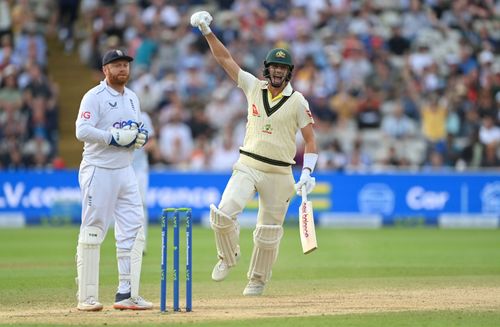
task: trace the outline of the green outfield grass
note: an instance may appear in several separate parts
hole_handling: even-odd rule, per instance
[[[240,295],[246,283],[246,273],[251,252],[251,230],[241,230],[242,260],[225,282],[217,283],[210,281],[211,270],[216,260],[212,230],[195,227],[193,236],[194,288],[194,313],[159,315],[157,308],[151,313],[116,313],[110,309],[100,313],[82,314],[74,310],[76,286],[74,280],[76,272],[74,261],[78,231],[77,227],[35,227],[23,229],[0,229],[0,324],[47,325],[101,325],[120,324],[158,326],[175,323],[205,326],[275,326],[494,326],[500,326],[500,230],[443,230],[432,228],[387,228],[375,230],[352,230],[318,229],[319,249],[308,256],[302,255],[297,227],[286,227],[278,261],[273,270],[273,277],[263,297],[256,299],[246,299]],[[147,253],[143,261],[141,293],[157,305],[159,301],[160,254],[160,230],[158,225],[150,227]],[[107,308],[112,304],[117,281],[117,273],[113,235],[110,230],[101,250],[100,299]]]

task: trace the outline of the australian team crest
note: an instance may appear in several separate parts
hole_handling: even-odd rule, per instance
[[[283,51],[280,50],[276,52],[275,57],[280,58],[286,58],[286,53]]]
[[[264,130],[263,128],[262,132],[267,134],[271,134],[273,133],[273,129],[271,125],[272,124],[267,124],[264,126]]]

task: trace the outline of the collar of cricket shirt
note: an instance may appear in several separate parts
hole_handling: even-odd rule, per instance
[[[111,87],[107,84],[106,80],[104,80],[100,82],[100,85],[104,88],[113,96],[118,96],[122,95],[122,94]],[[123,95],[126,95],[128,91],[127,87],[124,87],[124,90]]]
[[[282,93],[283,96],[291,96],[291,95],[293,92],[293,88],[290,82],[289,81],[283,90]],[[261,89],[267,89],[268,87],[268,81],[266,81],[266,82],[262,84]]]

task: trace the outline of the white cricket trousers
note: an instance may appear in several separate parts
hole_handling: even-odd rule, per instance
[[[288,174],[267,173],[250,167],[238,161],[233,167],[233,173],[223,193],[219,208],[222,212],[234,219],[242,212],[246,205],[254,196],[257,191],[259,195],[259,207],[257,220],[257,224],[266,225],[282,225],[289,206],[291,197],[294,195],[294,179],[292,173]]]
[[[143,206],[135,173],[132,166],[116,169],[109,169],[94,166],[82,161],[79,172],[79,180],[82,196],[82,221],[80,230],[88,226],[92,226],[97,227],[102,230],[104,239],[110,223],[115,221],[115,231],[116,247],[119,249],[131,249],[139,229],[143,224],[144,220]]]

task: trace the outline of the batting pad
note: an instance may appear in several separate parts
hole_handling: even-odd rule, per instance
[[[100,244],[102,243],[103,233],[98,227],[88,226],[80,231],[77,249],[77,280],[78,290],[77,297],[79,302],[84,302],[88,297],[92,296],[97,302],[98,298],[99,278]]]
[[[211,204],[210,207],[210,221],[212,229],[214,230],[217,248],[219,254],[230,268],[236,265],[240,255],[239,240],[239,226],[235,221],[218,209],[215,205]]]
[[[140,278],[142,263],[143,253],[145,241],[145,236],[143,227],[140,228],[137,234],[131,250],[123,249],[117,249],[117,259],[119,263],[121,259],[130,262],[129,271],[119,271],[119,277],[120,281],[125,281],[130,283],[131,291],[131,297],[137,297],[139,294],[139,290]]]
[[[283,228],[279,225],[257,225],[253,233],[254,243],[254,247],[247,277],[250,279],[256,279],[265,283],[270,279],[272,267],[277,258],[280,242],[283,235]]]

